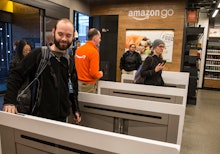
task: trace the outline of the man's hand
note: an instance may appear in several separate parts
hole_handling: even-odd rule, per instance
[[[3,107],[3,111],[16,114],[18,113],[17,108],[16,109],[15,105],[10,105],[12,104],[8,105],[4,105]]]
[[[98,72],[101,74],[102,78],[103,76],[103,72],[101,71]]]
[[[79,113],[77,111],[74,116],[74,120],[73,118],[74,122],[74,123],[79,124],[81,121],[81,117]]]

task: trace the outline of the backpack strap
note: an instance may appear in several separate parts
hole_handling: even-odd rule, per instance
[[[35,75],[35,78],[38,78],[43,71],[46,67],[49,61],[50,57],[50,51],[49,47],[45,46],[42,46],[41,48],[41,52],[42,54],[40,62],[38,66],[37,71]]]
[[[40,61],[40,65],[39,63],[37,71],[35,74],[35,78],[22,90],[18,96],[24,94],[22,93],[26,92],[27,89],[30,88],[31,85],[35,82],[46,67],[48,63],[50,55],[50,49],[49,51],[48,47],[44,46],[41,47],[42,56]]]
[[[41,55],[42,53],[41,59],[36,72],[35,74],[35,78],[32,82],[35,80],[37,83],[34,84],[36,85],[32,85],[36,88],[33,88],[32,95],[33,93],[34,98],[37,98],[34,100],[32,100],[32,105],[31,114],[37,114],[34,112],[36,112],[38,107],[40,106],[40,102],[38,101],[39,97],[38,99],[38,94],[40,90],[38,85],[40,81],[39,82],[39,77],[42,73],[46,67],[50,62],[50,60],[49,60],[51,56],[49,47],[47,46],[42,46],[41,49]]]

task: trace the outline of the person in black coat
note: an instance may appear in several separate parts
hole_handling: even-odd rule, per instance
[[[54,42],[47,47],[50,51],[50,58],[47,60],[49,61],[45,68],[38,78],[38,83],[37,81],[38,88],[35,92],[36,99],[34,101],[34,107],[36,104],[36,112],[32,115],[36,116],[59,121],[65,122],[70,114],[70,109],[72,106],[72,112],[74,116],[73,121],[75,123],[79,123],[81,120],[81,116],[78,104],[78,81],[77,74],[73,60],[70,59],[67,50],[70,46],[72,42],[74,35],[74,24],[68,19],[65,18],[58,20],[55,26],[52,30],[52,34],[54,38]],[[17,108],[17,102],[16,98],[18,91],[21,87],[25,80],[29,77],[31,82],[34,79],[40,62],[42,57],[42,53],[41,48],[36,48],[27,55],[15,68],[10,71],[7,84],[7,90],[4,99],[4,104],[3,111],[13,113],[18,113]],[[70,80],[72,84],[73,93],[69,93],[69,89],[68,84]],[[71,70],[68,68],[72,68]]]
[[[129,48],[130,49],[126,51],[122,56],[120,60],[120,68],[122,72],[122,74],[133,74],[135,70],[137,70],[142,63],[142,61],[141,57],[139,53],[135,51],[136,49],[136,45],[134,44],[130,44]]]
[[[9,73],[15,69],[16,69],[16,68],[26,56],[30,53],[32,48],[31,49],[31,45],[28,41],[24,40],[19,40],[21,41],[16,41],[15,45],[17,46],[14,48],[15,54],[10,62],[9,67]],[[28,79],[24,79],[26,80],[22,85],[18,92],[19,94],[29,83],[29,78],[26,78]],[[18,110],[23,113],[28,111],[29,110],[29,106],[31,105],[28,104],[24,104],[24,106],[21,110],[20,107]],[[31,97],[32,96],[28,95],[26,97],[27,102],[30,102],[31,101]]]
[[[160,39],[156,39],[152,44],[153,54],[152,54],[147,57],[146,58],[143,64],[141,71],[141,76],[146,78],[145,79],[144,84],[149,85],[164,86],[164,82],[162,76],[162,70],[163,70],[165,66],[165,62],[162,57],[162,54],[165,47],[165,43],[161,40]]]
[[[24,40],[21,40],[16,43],[15,54],[10,62],[9,70],[10,70],[16,67],[21,61],[26,56],[30,53],[32,48],[31,49],[31,45],[28,41]]]

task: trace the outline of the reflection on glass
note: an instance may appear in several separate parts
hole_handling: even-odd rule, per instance
[[[52,30],[54,27],[57,21],[57,20],[52,18],[46,17],[46,30],[45,34],[46,40],[46,44],[51,43],[49,42],[53,42]]]
[[[11,25],[10,23],[6,23],[0,22],[0,92],[2,92],[6,90],[6,85],[8,74],[9,67],[9,63],[11,59],[13,52],[12,53],[11,29]]]
[[[86,42],[87,38],[87,34],[89,29],[89,16],[78,12],[75,12],[74,17],[74,22],[75,28],[78,34],[78,38],[75,38],[75,40],[79,40],[81,41],[81,45],[82,45]]]

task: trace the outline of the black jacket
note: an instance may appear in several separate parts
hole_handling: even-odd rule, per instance
[[[126,71],[130,71],[137,70],[142,63],[142,60],[140,54],[136,52],[131,53],[130,51],[126,51],[123,55],[120,60],[120,67],[121,71],[123,69]]]
[[[15,54],[10,62],[9,68],[9,72],[15,68],[16,68],[23,59],[25,57],[20,56],[22,55],[21,53],[19,57],[19,53],[16,53],[16,56]],[[26,102],[28,102],[28,103],[24,103],[22,107],[22,109],[18,107],[19,108],[17,108],[19,112],[26,113],[30,113],[30,109],[31,107],[29,103],[32,101],[31,100],[31,95],[26,95],[25,98]],[[21,93],[22,90],[28,86],[29,82],[29,78],[26,78],[26,80],[22,85],[18,92],[19,93]],[[26,90],[26,92],[30,92],[30,88]]]
[[[142,67],[141,72],[141,76],[146,78],[144,83],[147,85],[153,85],[160,86],[164,86],[164,82],[162,76],[162,70],[157,72],[155,72],[155,68],[160,62],[161,64],[163,59],[155,55],[149,55],[145,60]]]
[[[73,85],[73,89],[74,93],[70,95],[69,92],[68,85],[69,75],[69,62],[67,58],[61,55],[60,60],[54,56],[51,56],[50,60],[51,66],[47,65],[47,66],[43,72],[39,77],[40,84],[38,100],[40,102],[37,114],[36,115],[38,116],[55,120],[64,119],[70,114],[70,109],[71,105],[73,113],[79,112],[78,101],[78,87],[77,76],[75,66],[73,62],[70,63],[72,66],[71,77],[70,77]],[[35,73],[40,62],[41,56],[41,49],[35,49],[18,64],[15,68],[11,70],[9,74],[7,86],[7,90],[4,99],[4,104],[12,104],[16,105],[17,101],[16,102],[17,93],[20,88],[27,78],[29,77],[30,81],[35,78]]]
[[[16,55],[15,54],[10,62],[9,67],[9,71],[14,68],[19,64],[22,59],[21,60],[17,54]]]

